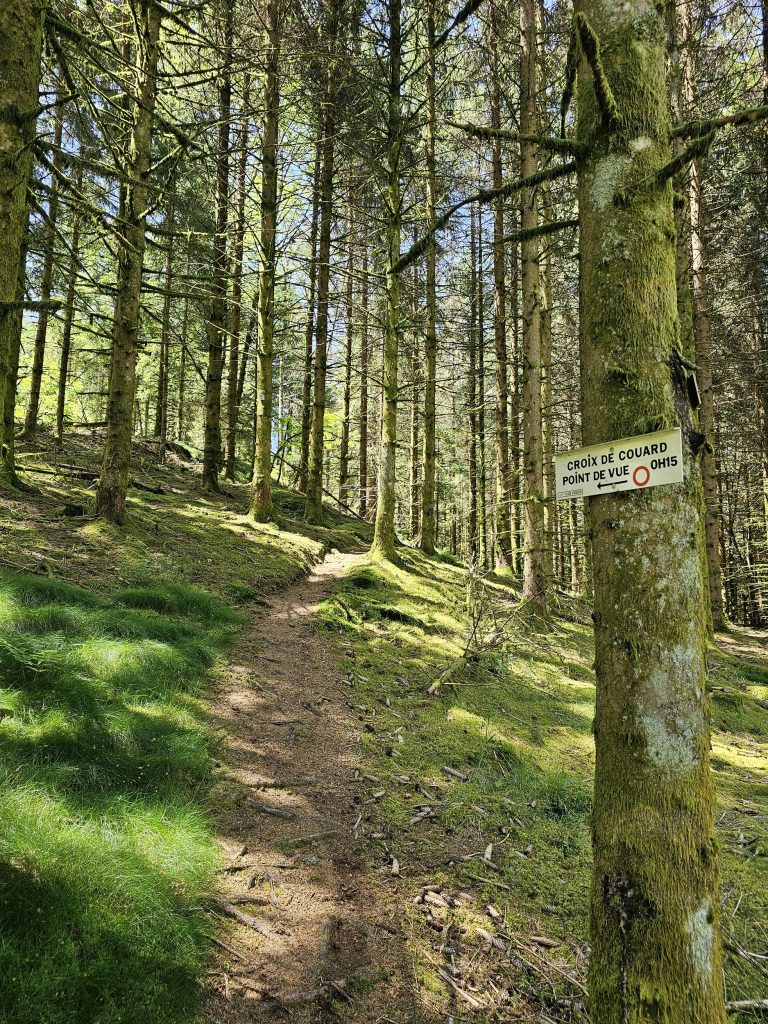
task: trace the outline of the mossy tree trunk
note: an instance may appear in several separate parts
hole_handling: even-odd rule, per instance
[[[245,71],[241,96],[237,175],[237,211],[233,242],[232,293],[229,323],[229,344],[227,395],[227,433],[225,463],[225,477],[234,481],[237,449],[237,436],[241,394],[240,383],[240,372],[241,352],[240,339],[243,320],[243,272],[246,202],[247,183],[246,179],[249,145],[250,123],[249,115],[250,103],[250,75]]]
[[[29,237],[29,205],[27,205],[25,219],[25,229],[22,235],[22,244],[18,254],[17,306],[10,317],[3,318],[0,328],[8,336],[4,339],[0,339],[0,343],[6,344],[9,355],[9,371],[5,383],[4,419],[0,427],[0,440],[2,444],[2,466],[5,477],[12,486],[20,489],[24,486],[16,471],[15,448],[15,413],[23,322],[23,302],[25,298],[27,287],[26,265]]]
[[[482,207],[477,210],[477,262],[476,279],[477,297],[477,419],[478,444],[477,448],[478,470],[477,514],[478,520],[478,558],[480,566],[484,569],[488,566],[487,513],[487,468],[485,434],[486,423],[485,408],[485,293],[483,267],[483,222]]]
[[[159,440],[159,455],[161,462],[164,458],[168,437],[168,403],[170,360],[171,306],[174,272],[173,247],[169,245],[166,255],[164,279],[164,291],[161,318],[161,329],[158,374],[158,383],[155,415],[154,434]],[[166,220],[169,230],[173,230],[175,215],[174,203],[170,202]]]
[[[709,596],[712,626],[716,630],[726,628],[720,555],[720,526],[718,514],[719,501],[715,449],[715,401],[713,385],[711,346],[711,328],[706,248],[704,232],[705,218],[702,182],[702,163],[695,160],[691,167],[689,192],[693,329],[695,345],[695,361],[698,367],[698,380],[701,398],[698,421],[700,430],[706,438],[702,451],[701,468],[705,507],[705,538]]]
[[[56,441],[60,444],[63,438],[66,394],[69,372],[75,296],[80,262],[79,263],[81,213],[78,207],[73,213],[72,231],[69,244],[70,252],[62,326],[60,359],[58,377],[56,417]],[[77,170],[75,184],[79,191],[82,180],[82,172]]]
[[[578,137],[588,148],[578,173],[581,238],[582,381],[584,444],[680,425],[685,439],[684,483],[590,499],[594,584],[597,692],[595,725],[596,763],[593,826],[594,867],[591,903],[590,1001],[593,1024],[725,1024],[720,932],[717,852],[714,834],[714,794],[710,770],[706,670],[705,590],[702,576],[703,512],[700,478],[691,449],[697,444],[683,379],[670,367],[678,335],[672,185],[661,172],[670,158],[663,12],[650,0],[615,5],[596,0],[580,0],[576,16],[599,44],[592,63],[604,74],[599,91],[589,62],[583,55],[579,66]]]
[[[496,503],[496,547],[498,562],[511,568],[514,562],[511,527],[511,473],[509,453],[509,398],[506,314],[504,225],[504,200],[496,199],[493,206],[494,338],[496,365],[496,454],[497,476]],[[490,27],[491,64],[490,69],[490,111],[491,127],[497,131],[501,126],[501,96],[498,48],[499,26],[499,0],[492,0]],[[501,141],[497,136],[492,142],[492,182],[494,190],[501,187],[503,176]]]
[[[257,521],[266,522],[272,519],[271,453],[273,382],[274,301],[275,275],[278,178],[277,167],[280,90],[280,62],[281,0],[267,0],[264,16],[266,56],[262,134],[262,173],[260,207],[257,384],[256,399],[256,425],[254,441],[254,461],[251,512]]]
[[[202,476],[204,489],[218,492],[222,453],[221,422],[221,399],[227,325],[228,258],[227,236],[229,220],[229,201],[230,129],[232,100],[231,63],[233,36],[234,0],[222,0],[223,9],[219,12],[223,19],[222,64],[218,88],[219,110],[218,147],[216,157],[216,222],[213,243],[212,278],[211,287],[212,295],[210,316],[207,324],[208,360],[206,379],[203,462]]]
[[[339,496],[342,502],[347,502],[349,495],[349,460],[351,417],[352,363],[354,324],[355,225],[353,208],[350,201],[348,220],[347,276],[345,298],[345,329],[342,416],[339,465]]]
[[[53,165],[55,169],[51,176],[44,239],[44,253],[40,284],[40,301],[45,304],[49,303],[52,293],[54,264],[59,203],[59,182],[56,171],[60,171],[62,158],[61,149],[63,130],[63,109],[61,101],[64,93],[61,81],[58,86],[58,103],[56,110],[53,144],[54,148]],[[24,436],[30,440],[34,438],[37,431],[41,389],[44,368],[49,314],[49,308],[44,304],[38,315],[33,352],[33,358],[29,381],[29,395],[24,424]]]
[[[469,491],[468,544],[471,565],[476,567],[478,560],[478,478],[477,377],[477,283],[475,211],[472,207],[470,223],[470,263],[469,302],[470,310],[468,332],[468,361],[467,394],[469,437],[469,459],[468,463]]]
[[[35,136],[42,47],[43,5],[33,0],[18,0],[0,5],[0,234],[2,241],[0,248],[0,425],[13,418],[15,409],[6,410],[7,403],[15,404],[15,387],[10,387],[13,365],[12,344],[16,319],[14,304],[18,301],[19,262],[27,229],[27,189],[32,167],[32,143]],[[0,459],[0,477],[10,477],[4,460]]]
[[[768,534],[768,373],[762,360],[762,371],[758,376],[757,386],[759,407],[761,411],[761,465],[763,492],[763,512],[766,534]],[[768,106],[768,0],[761,0],[761,20],[762,50],[763,104]],[[765,176],[763,188],[765,200],[768,203],[768,122],[764,122],[763,131],[763,165]]]
[[[409,464],[410,516],[409,530],[411,539],[416,540],[419,534],[420,524],[421,487],[420,470],[420,450],[421,446],[420,427],[421,412],[420,407],[420,355],[417,331],[412,332],[411,371],[412,391],[410,425]],[[419,301],[418,274],[414,272],[413,301],[413,311],[414,323],[417,322]]]
[[[398,367],[400,320],[400,273],[395,267],[400,256],[402,211],[400,171],[400,152],[402,143],[401,106],[402,49],[401,0],[388,0],[389,66],[387,133],[386,256],[386,304],[382,382],[381,447],[377,503],[372,552],[374,556],[392,561],[396,559],[395,506],[398,398]]]
[[[305,332],[301,426],[300,459],[298,482],[298,489],[306,494],[309,459],[310,436],[312,413],[313,345],[315,327],[315,312],[317,265],[317,242],[319,218],[319,195],[322,153],[322,126],[318,130],[316,143],[313,179],[313,193],[308,276],[307,313]]]
[[[368,284],[368,256],[367,241],[363,235],[363,249],[361,279],[360,342],[359,426],[358,465],[358,479],[359,489],[358,510],[360,517],[366,517],[368,510],[368,437],[369,415],[368,378],[369,367],[368,304],[369,289]]]
[[[543,301],[538,238],[532,236],[521,241],[522,352],[523,499],[524,517],[523,572],[523,596],[533,609],[541,613],[546,612],[545,532],[542,418],[542,311]],[[537,98],[537,51],[536,0],[520,0],[520,114],[521,136],[535,136],[538,131]],[[526,188],[521,191],[521,230],[535,231],[539,222],[536,189]],[[536,144],[523,138],[520,144],[522,178],[529,177],[538,171],[538,156]]]
[[[117,524],[124,519],[129,472],[136,387],[136,365],[138,353],[140,307],[152,142],[162,15],[161,8],[151,0],[143,0],[136,10],[137,54],[138,62],[129,146],[124,167],[123,242],[119,250],[107,414],[107,426],[101,473],[96,500],[97,514]]]
[[[420,548],[427,554],[433,554],[436,546],[436,486],[437,476],[436,453],[436,391],[437,335],[436,256],[436,243],[432,234],[426,253],[426,304],[423,462],[421,496]],[[433,233],[436,217],[436,124],[435,1],[430,0],[427,6],[426,29],[427,54],[426,69],[426,92],[427,108],[426,141],[427,229]]]
[[[333,218],[334,214],[334,184],[337,119],[336,101],[338,68],[337,55],[340,0],[330,0],[326,33],[328,47],[325,89],[322,117],[322,166],[319,193],[319,239],[317,281],[317,313],[309,458],[306,494],[305,519],[310,523],[323,524],[324,425],[325,421],[327,382],[327,362],[329,334],[330,268]]]
[[[711,356],[711,328],[705,235],[705,212],[702,179],[703,163],[699,159],[684,168],[674,182],[679,199],[675,207],[678,310],[680,325],[680,347],[684,356],[698,365],[698,380],[701,396],[699,428],[706,438],[701,464],[705,506],[705,549],[712,628],[721,630],[726,624],[723,596],[718,510],[719,502],[715,450],[715,410]],[[685,121],[697,115],[694,64],[693,19],[689,0],[680,0],[668,10],[671,76],[671,111],[674,121]],[[685,140],[674,139],[672,152],[677,156],[685,149]]]

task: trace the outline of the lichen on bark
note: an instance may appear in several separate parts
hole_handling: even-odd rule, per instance
[[[578,140],[587,148],[579,170],[581,261],[583,426],[586,445],[679,425],[684,433],[684,480],[681,484],[590,498],[589,512],[594,570],[597,703],[595,720],[596,772],[593,825],[594,869],[591,903],[590,1013],[594,1024],[725,1024],[721,962],[717,854],[714,836],[714,795],[710,774],[705,652],[706,639],[705,592],[702,576],[703,513],[692,421],[673,366],[679,336],[672,185],[658,174],[670,161],[668,106],[664,69],[665,32],[661,7],[647,0],[616,4],[601,0],[582,0],[576,6],[599,40],[599,60],[616,105],[613,119],[604,118],[589,62],[581,57],[578,87]]]

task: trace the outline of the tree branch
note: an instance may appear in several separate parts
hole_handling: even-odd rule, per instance
[[[601,57],[599,40],[584,13],[580,11],[574,15],[574,25],[580,45],[581,50],[592,72],[595,93],[598,105],[601,111],[603,123],[606,126],[616,121],[618,112],[612,91],[605,74]]]
[[[705,135],[717,128],[728,126],[738,126],[752,124],[768,118],[768,104],[745,109],[729,114],[707,119],[699,119],[683,123],[673,127],[670,133],[670,138],[678,138]]]
[[[429,231],[412,245],[397,261],[392,268],[394,273],[400,273],[418,259],[425,251],[437,232],[444,230],[453,216],[461,209],[475,202],[484,205],[497,199],[506,198],[524,188],[533,187],[546,181],[554,180],[574,172],[577,168],[575,160],[570,162],[543,169],[530,176],[506,183],[495,189],[483,189],[465,198],[447,209],[436,221],[433,231]]]
[[[445,124],[476,137],[486,139],[500,139],[505,141],[534,143],[544,150],[566,155],[578,155],[582,147],[574,140],[547,136],[527,135],[516,131],[503,129],[495,129],[491,127],[447,120]]]
[[[508,244],[517,243],[534,238],[546,236],[564,230],[571,228],[577,228],[579,225],[579,219],[567,219],[540,225],[537,227],[518,231],[506,236],[502,239],[503,243]]]

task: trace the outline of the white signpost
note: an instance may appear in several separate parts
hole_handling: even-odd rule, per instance
[[[554,459],[557,500],[578,498],[682,482],[683,476],[682,438],[680,428],[666,430],[591,446],[555,455]]]

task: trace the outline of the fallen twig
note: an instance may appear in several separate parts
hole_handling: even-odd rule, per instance
[[[261,921],[240,910],[231,903],[218,899],[214,901],[217,908],[240,923],[252,929],[266,938],[274,941],[278,936],[268,926]]]

